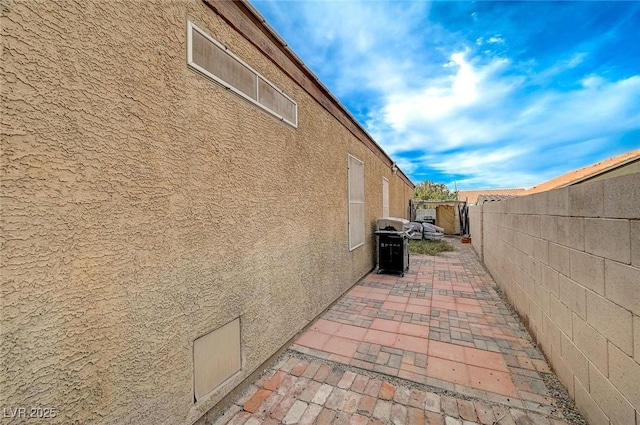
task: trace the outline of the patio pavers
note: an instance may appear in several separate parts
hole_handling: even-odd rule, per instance
[[[553,378],[547,364],[518,319],[497,293],[495,284],[478,259],[471,247],[453,239],[457,251],[438,257],[412,255],[410,269],[403,277],[371,273],[351,289],[295,340],[279,364],[273,367],[220,419],[219,423],[280,423],[432,423],[454,425],[465,423],[491,424],[501,416],[500,424],[563,424],[563,414],[545,382]]]
[[[544,408],[552,404],[545,386],[538,383],[543,379],[538,373],[548,373],[549,369],[541,354],[536,350],[517,319],[496,293],[494,283],[475,258],[468,258],[464,262],[460,255],[466,247],[460,244],[458,252],[445,257],[413,256],[411,269],[404,277],[370,274],[331,307],[315,325],[291,347],[298,352],[405,379],[467,394],[483,390],[490,397],[521,407],[526,402],[535,403],[537,411],[551,411]]]

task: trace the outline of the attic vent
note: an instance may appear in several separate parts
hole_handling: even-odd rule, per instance
[[[187,61],[189,66],[210,78],[214,80],[277,117],[291,125],[297,128],[297,103],[285,94],[273,84],[221,44],[188,20],[187,53]]]

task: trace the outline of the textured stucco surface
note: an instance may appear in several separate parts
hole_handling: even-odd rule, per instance
[[[482,244],[474,244],[495,280],[503,289],[545,354],[579,409],[591,424],[633,424],[640,413],[640,335],[637,331],[640,321],[640,272],[638,234],[635,230],[640,222],[640,172],[601,180],[592,180],[573,186],[474,207],[470,211],[473,241],[482,237]]]
[[[253,46],[198,0],[163,2],[3,1],[2,6],[2,160],[0,405],[11,407],[56,407],[58,416],[46,423],[134,423],[173,424],[194,422],[334,300],[374,266],[374,222],[382,213],[382,176],[389,178],[391,215],[404,216],[413,190],[383,160]],[[193,71],[186,66],[186,20],[195,22],[292,97],[299,104],[299,127],[295,129]],[[198,404],[193,404],[193,340],[240,316],[243,369]],[[347,154],[365,161],[367,238],[365,245],[349,253],[347,246]]]

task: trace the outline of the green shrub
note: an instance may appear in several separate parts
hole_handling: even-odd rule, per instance
[[[438,255],[443,252],[454,251],[455,249],[450,243],[444,240],[409,240],[409,249],[410,253],[417,254],[432,255],[430,256]]]

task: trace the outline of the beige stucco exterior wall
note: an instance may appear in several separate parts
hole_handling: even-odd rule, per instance
[[[382,176],[389,178],[391,215],[406,217],[413,188],[303,89],[201,1],[149,2],[62,1],[6,1],[2,2],[2,150],[0,406],[6,407],[54,407],[58,415],[46,423],[192,424],[374,266],[375,239],[371,231],[382,210]],[[299,104],[299,127],[295,129],[186,67],[186,21],[194,21],[293,98]],[[242,370],[196,404],[193,395],[193,340],[239,317],[241,324]],[[365,245],[349,253],[347,238],[347,154],[365,161],[367,238]]]
[[[472,209],[471,217],[482,217],[483,245],[473,245],[483,253],[485,263],[496,281],[503,289],[546,355],[560,379],[579,408],[591,425],[610,424],[636,424],[640,415],[640,173],[603,180],[588,182],[562,189],[482,205]],[[471,224],[474,243],[478,225]]]

